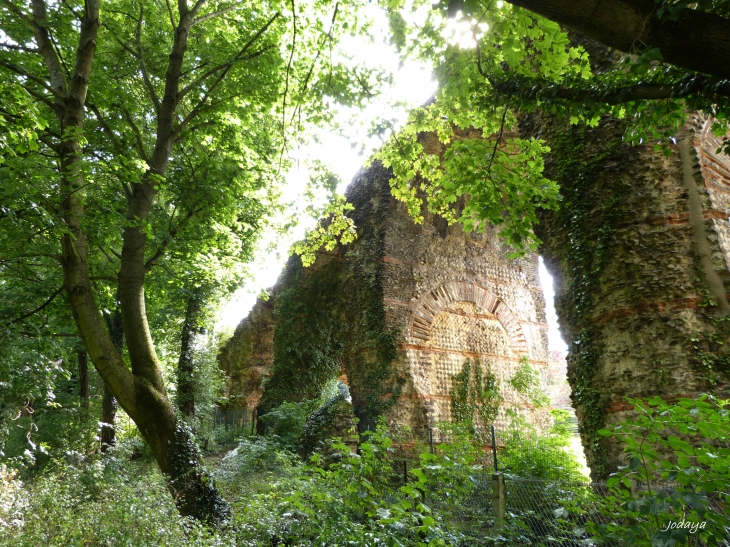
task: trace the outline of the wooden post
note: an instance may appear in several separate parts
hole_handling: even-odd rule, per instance
[[[504,476],[503,473],[495,473],[492,475],[493,485],[493,493],[494,515],[495,518],[493,530],[499,532],[504,528],[506,511],[506,497]]]

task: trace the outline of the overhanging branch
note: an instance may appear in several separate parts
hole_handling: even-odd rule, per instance
[[[671,20],[667,14],[660,18],[656,14],[657,4],[652,0],[508,0],[511,4],[524,8],[575,30],[605,45],[633,54],[639,45],[658,48],[666,62],[690,71],[708,74],[723,79],[730,79],[730,20],[714,14],[692,9],[684,9],[676,20]]]

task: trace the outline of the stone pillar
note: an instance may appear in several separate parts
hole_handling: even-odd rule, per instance
[[[690,127],[679,133],[668,157],[650,144],[631,147],[621,141],[625,126],[616,120],[605,120],[596,128],[575,127],[538,117],[521,120],[521,133],[545,138],[552,150],[547,160],[546,175],[561,184],[562,203],[559,212],[543,212],[537,234],[544,241],[540,250],[555,281],[556,307],[563,336],[570,345],[568,374],[583,443],[593,479],[603,479],[623,461],[619,445],[596,434],[598,430],[631,415],[628,397],[694,397],[704,392],[721,389],[728,381],[730,336],[722,318],[730,308],[726,296],[730,288],[730,276],[725,252],[730,248],[727,217],[730,182],[727,159],[713,154],[716,147],[705,128]]]

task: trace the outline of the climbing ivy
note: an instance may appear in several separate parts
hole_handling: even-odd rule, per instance
[[[511,387],[530,402],[538,408],[546,407],[549,403],[549,399],[546,394],[542,391],[539,372],[529,364],[529,359],[526,355],[520,358],[519,367],[513,376],[508,382]]]
[[[259,415],[284,402],[298,402],[319,398],[326,385],[339,374],[344,347],[343,336],[343,300],[341,286],[341,264],[339,260],[334,260],[312,272],[306,273],[298,256],[292,256],[287,266],[286,277],[286,288],[277,295],[275,311],[276,321],[274,329],[274,355],[270,378],[266,381],[259,409]],[[308,275],[317,275],[316,282],[307,283]]]
[[[170,479],[168,485],[171,493],[181,514],[214,524],[220,524],[230,519],[231,515],[231,509],[228,503],[221,495],[215,485],[213,478],[203,464],[202,454],[190,427],[179,419],[175,431],[174,443],[168,452]]]
[[[496,376],[489,370],[485,373],[478,358],[472,371],[471,359],[466,359],[461,372],[452,376],[451,403],[453,421],[457,423],[469,423],[474,424],[480,421],[482,425],[492,424],[497,417],[501,404],[504,400],[499,390],[499,386]]]
[[[613,188],[613,197],[598,207],[589,189],[599,177],[604,161],[618,153],[622,146],[621,131],[616,131],[614,140],[604,140],[599,151],[588,158],[583,145],[588,137],[586,127],[572,127],[561,131],[555,131],[550,141],[553,156],[556,160],[552,176],[561,188],[563,202],[560,209],[554,213],[556,225],[563,227],[568,235],[562,250],[566,263],[572,265],[564,271],[567,283],[567,293],[571,299],[571,305],[565,307],[570,316],[568,323],[577,326],[568,357],[573,401],[580,410],[581,418],[579,426],[594,474],[600,478],[608,474],[606,442],[597,432],[604,427],[607,407],[607,402],[593,383],[601,350],[590,314],[594,307],[594,298],[598,292],[599,274],[610,258],[612,251],[614,229],[620,217],[619,203],[622,198],[620,188]]]

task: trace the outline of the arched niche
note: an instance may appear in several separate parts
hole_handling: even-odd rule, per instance
[[[515,355],[522,356],[528,353],[526,338],[519,322],[507,305],[495,295],[485,288],[468,282],[450,282],[441,285],[426,293],[421,297],[415,307],[411,321],[410,336],[414,343],[421,344],[430,342],[433,323],[439,313],[458,302],[466,302],[474,304],[479,309],[485,310],[496,317],[505,329],[511,341],[511,348]]]

